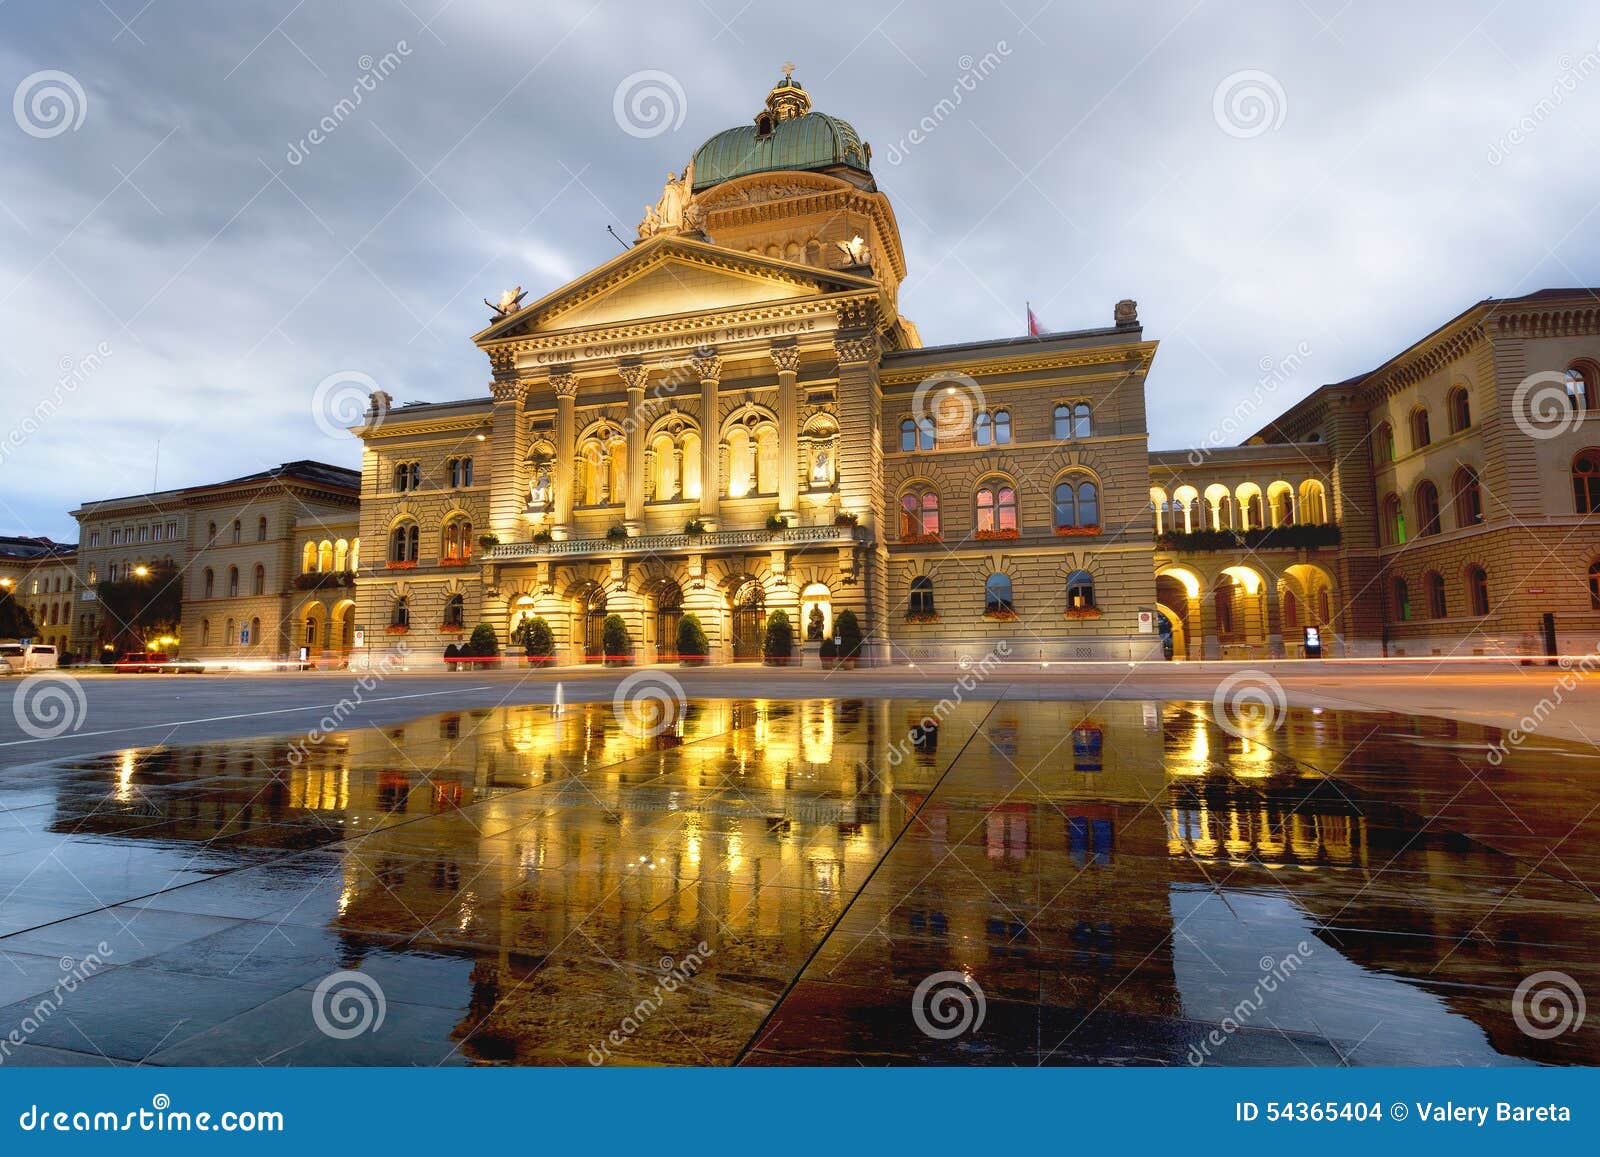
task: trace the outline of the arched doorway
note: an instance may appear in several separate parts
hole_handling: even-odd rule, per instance
[[[683,612],[683,595],[678,583],[670,579],[663,579],[655,589],[656,614],[655,619],[655,645],[657,661],[671,661],[677,657],[677,635]]]
[[[733,600],[732,633],[733,660],[738,661],[760,659],[762,650],[762,635],[765,623],[765,600],[763,587],[757,580],[751,579],[744,582],[735,593]]]
[[[607,612],[607,597],[603,588],[595,587],[587,595],[584,605],[584,662],[601,662],[603,658],[603,627]]]

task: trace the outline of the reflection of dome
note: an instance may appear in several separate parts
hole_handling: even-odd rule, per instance
[[[698,192],[735,177],[770,171],[847,169],[865,177],[865,187],[873,188],[869,167],[870,147],[862,142],[853,126],[843,119],[812,111],[810,99],[803,87],[788,74],[768,94],[766,106],[751,125],[732,128],[716,134],[702,144],[693,157],[693,191]]]

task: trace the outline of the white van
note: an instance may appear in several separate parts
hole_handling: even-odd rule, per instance
[[[9,671],[18,673],[38,670],[53,669],[58,666],[58,653],[55,645],[39,644],[5,643],[0,645],[0,661]]]

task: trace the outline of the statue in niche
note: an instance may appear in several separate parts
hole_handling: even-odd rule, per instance
[[[530,488],[529,499],[529,506],[535,508],[543,508],[549,506],[552,496],[552,489],[551,472],[548,464],[540,464]]]
[[[831,461],[829,451],[825,448],[820,448],[816,451],[813,461],[810,478],[812,485],[825,486],[831,485]]]

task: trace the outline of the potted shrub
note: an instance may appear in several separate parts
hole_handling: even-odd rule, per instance
[[[459,667],[458,657],[461,649],[453,642],[448,644],[444,650],[443,658],[448,671],[456,671]]]
[[[468,641],[460,650],[459,655],[480,661],[498,658],[500,651],[500,645],[494,629],[489,623],[479,623],[473,629]],[[473,666],[479,666],[479,662],[474,662]]]
[[[604,620],[602,634],[603,661],[605,666],[625,666],[631,664],[632,645],[624,620],[619,614],[608,614]]]
[[[779,531],[785,529],[789,526],[789,521],[786,517],[776,514],[772,514],[766,521],[766,528],[770,531]]]
[[[824,666],[832,666],[837,665],[837,646],[832,635],[828,635],[823,638],[819,646],[819,658]]]
[[[846,609],[837,615],[835,621],[835,635],[838,640],[836,665],[849,669],[854,669],[858,660],[863,641],[859,622],[853,611]]]
[[[789,619],[785,611],[779,609],[772,612],[767,619],[763,650],[764,661],[767,665],[786,666],[792,659],[794,644],[794,633]]]
[[[692,612],[686,612],[680,618],[677,631],[676,650],[681,666],[697,666],[704,665],[708,662],[709,645],[707,637],[698,617]]]
[[[613,524],[606,532],[605,538],[609,541],[616,542],[625,540],[628,536],[627,532],[625,527],[619,524]]]
[[[839,511],[834,518],[834,526],[840,528],[855,528],[859,523],[859,515],[851,511]]]
[[[486,533],[478,536],[478,542],[484,554],[492,547],[499,544],[501,540],[498,535],[491,533]]]
[[[532,535],[532,541],[537,544],[543,545],[551,543],[554,539],[553,533],[547,529],[541,529]]]
[[[541,617],[524,618],[519,624],[512,640],[522,646],[529,665],[540,668],[554,665],[555,641],[554,634],[548,622]]]
[[[706,523],[701,519],[689,519],[685,524],[684,529],[684,533],[689,536],[698,536],[706,533]]]

